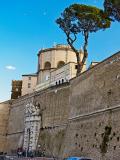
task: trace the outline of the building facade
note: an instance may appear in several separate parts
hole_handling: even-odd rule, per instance
[[[82,156],[91,157],[92,159],[105,160],[120,160],[120,91],[120,52],[117,53],[98,64],[76,77],[71,80],[65,85],[56,85],[53,87],[49,87],[45,89],[23,96],[13,101],[0,104],[0,152],[6,152],[12,154],[16,154],[17,148],[22,146],[23,147],[30,150],[36,150],[40,148],[45,151],[45,156],[50,157],[57,157],[61,159],[71,156]]]
[[[37,73],[33,74],[28,74],[22,75],[22,96],[31,93],[35,91],[39,91],[49,87],[62,84],[66,82],[67,82],[71,81],[69,80],[75,77],[77,72],[77,61],[75,52],[72,50],[70,46],[66,45],[57,45],[53,47],[45,49],[41,49],[38,54],[38,66]],[[80,55],[80,60],[81,62],[84,54],[82,50],[81,49],[79,53]],[[83,73],[86,69],[86,62],[83,67],[82,71]]]
[[[27,75],[22,75],[22,96],[23,96],[27,94],[32,93],[37,84],[37,74],[25,74]]]
[[[60,84],[67,82],[70,82],[68,81],[76,76],[77,68],[77,61],[75,52],[72,50],[70,46],[64,45],[57,45],[51,48],[40,50],[40,52],[38,54],[38,72],[37,85],[35,89],[36,91],[52,86]],[[80,61],[82,61],[83,55],[83,53],[81,49],[80,51]],[[84,72],[86,69],[86,64],[84,64],[82,72]]]
[[[56,157],[63,158],[71,156],[83,156],[90,157],[94,159],[103,160],[119,160],[120,154],[120,96],[120,51],[118,53],[108,58],[102,62],[89,69],[80,75],[70,80],[70,84],[64,85],[55,85],[54,87],[50,87],[41,91],[41,90],[25,96],[13,101],[11,107],[8,125],[7,138],[7,152],[11,154],[13,149],[15,152],[20,145],[33,150],[39,149],[38,147],[39,145],[41,150],[45,149],[45,155],[49,157]],[[21,142],[22,137],[24,137]]]
[[[20,97],[21,95],[22,85],[22,81],[20,80],[13,80],[12,83],[12,89],[11,93],[12,91],[11,95],[11,99],[16,99]]]

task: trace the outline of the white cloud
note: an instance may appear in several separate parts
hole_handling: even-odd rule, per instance
[[[6,69],[11,70],[16,70],[16,67],[12,66],[13,65],[9,65],[5,67]]]

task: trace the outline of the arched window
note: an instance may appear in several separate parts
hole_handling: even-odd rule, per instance
[[[51,63],[49,62],[45,62],[44,69],[50,69],[51,67]]]
[[[63,61],[59,61],[57,65],[57,68],[59,68],[65,65],[65,62]]]

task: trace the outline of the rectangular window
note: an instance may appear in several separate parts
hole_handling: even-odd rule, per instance
[[[31,83],[28,83],[28,88],[31,88]]]
[[[75,65],[75,69],[79,68],[77,67],[79,66]]]
[[[31,77],[28,77],[29,80],[31,80]]]

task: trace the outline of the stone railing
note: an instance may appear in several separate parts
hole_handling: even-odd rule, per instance
[[[50,87],[50,81],[47,81],[47,82],[39,84],[35,87],[34,91],[39,91],[47,88]]]

